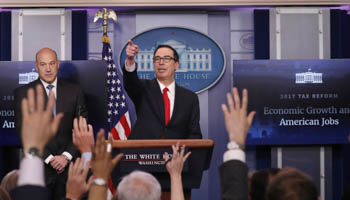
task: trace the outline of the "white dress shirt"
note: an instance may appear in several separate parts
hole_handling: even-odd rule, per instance
[[[174,81],[166,88],[168,88],[168,92],[167,92],[169,100],[170,100],[170,119],[171,119],[174,107],[175,95],[175,81]],[[136,65],[135,63],[132,65],[127,67],[125,64],[125,67],[126,71],[130,72],[134,72],[132,71],[136,70]],[[163,85],[157,78],[157,81],[160,87],[161,94],[163,94],[163,90],[165,87],[164,83]]]
[[[50,90],[54,93],[55,99],[57,99],[57,76],[56,78],[51,84],[51,85],[55,86]],[[48,84],[49,86],[50,84],[44,81],[41,78],[40,80],[42,83],[45,89],[47,96],[49,96],[49,91],[51,91],[47,88]],[[66,151],[61,154],[63,155],[70,161],[72,160],[72,156],[68,151],[67,153]],[[51,154],[46,158],[45,158],[44,162],[47,164],[49,164],[54,156]]]

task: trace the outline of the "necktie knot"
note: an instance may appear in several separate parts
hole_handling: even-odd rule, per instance
[[[169,89],[166,87],[163,89],[163,94],[167,92],[168,92]]]
[[[54,86],[54,85],[49,84],[48,86],[47,84],[47,89],[51,90]]]

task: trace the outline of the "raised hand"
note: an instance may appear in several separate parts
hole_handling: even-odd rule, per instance
[[[128,44],[126,48],[126,54],[127,58],[125,63],[126,67],[133,65],[135,62],[135,57],[138,53],[139,52],[139,48],[138,45],[134,44],[130,39],[128,42]]]
[[[43,87],[41,85],[37,85],[34,93],[34,89],[30,88],[27,93],[27,98],[24,98],[21,103],[22,120],[21,137],[24,150],[33,147],[37,147],[42,153],[45,146],[50,140],[57,132],[60,121],[63,116],[62,112],[58,114],[53,119],[53,110],[55,99],[54,95],[51,91],[49,98],[47,106],[45,108],[45,95]]]
[[[105,133],[103,129],[101,129],[98,133],[95,148],[93,152],[93,156],[91,164],[93,172],[94,177],[97,178],[101,178],[105,180],[107,182],[108,178],[109,178],[111,173],[115,166],[119,161],[122,158],[123,154],[121,153],[117,155],[112,159],[111,157],[112,147],[112,141],[111,136],[108,141],[109,142],[105,142]]]
[[[66,197],[67,199],[78,200],[82,198],[85,193],[89,190],[92,182],[93,177],[91,176],[88,181],[89,182],[85,182],[88,174],[89,168],[88,166],[84,168],[83,169],[84,159],[82,158],[77,158],[75,162],[71,162],[69,166],[68,174],[68,178],[66,184]]]
[[[226,128],[230,141],[234,141],[238,144],[244,146],[246,140],[246,136],[251,125],[255,114],[255,111],[250,112],[247,116],[248,95],[248,91],[244,88],[243,91],[242,103],[241,103],[239,94],[237,88],[234,87],[232,90],[232,94],[227,92],[227,97],[228,107],[226,104],[222,104],[222,110],[224,114],[225,120],[225,124]]]
[[[73,144],[79,149],[81,153],[90,152],[94,151],[93,150],[94,144],[93,128],[90,124],[88,125],[86,120],[85,118],[80,116],[79,120],[76,118],[74,119],[73,126],[74,127],[73,132],[72,139],[73,137]]]

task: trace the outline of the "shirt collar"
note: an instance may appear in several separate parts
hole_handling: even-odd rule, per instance
[[[169,85],[167,86],[168,90],[168,92],[171,92],[169,93],[174,95],[175,93],[175,81],[174,81]],[[164,83],[163,85],[157,78],[157,81],[160,87],[161,93],[163,93],[163,90],[165,87]]]
[[[41,79],[40,80],[42,83],[45,89],[47,89],[47,86],[50,85],[49,83],[46,82]],[[50,84],[53,85],[55,87],[52,89],[57,89],[57,76],[56,79]]]

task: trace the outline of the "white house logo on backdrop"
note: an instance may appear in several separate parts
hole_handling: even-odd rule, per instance
[[[191,47],[187,47],[187,45],[182,43],[175,40],[168,40],[163,43],[171,46],[175,48],[177,52],[181,55],[179,61],[181,64],[177,72],[185,72],[194,71],[192,72],[199,71],[197,72],[204,71],[211,71],[212,67],[211,48],[205,49],[192,49]],[[138,72],[147,71],[154,71],[153,60],[153,54],[155,47],[150,48],[152,49],[140,49],[139,54],[134,58],[139,65]]]
[[[175,79],[177,84],[198,93],[206,90],[213,86],[221,77],[225,69],[225,56],[220,46],[215,41],[205,34],[187,28],[169,27],[164,27],[150,30],[137,35],[131,40],[139,46],[139,52],[135,59],[138,65],[138,74],[141,79],[151,79],[155,78],[153,62],[153,53],[156,47],[161,44],[166,44],[171,46],[176,50],[179,55],[179,61],[180,65],[175,74]],[[120,66],[123,66],[126,57],[125,52],[126,44],[122,50],[119,58]]]
[[[27,84],[37,79],[38,79],[39,76],[37,72],[36,73],[34,68],[33,67],[32,72],[23,73],[19,73],[19,84]]]
[[[294,74],[296,75],[296,79],[295,83],[298,84],[318,84],[323,83],[322,77],[322,73],[311,72],[311,70],[309,67],[308,72],[298,73]]]

